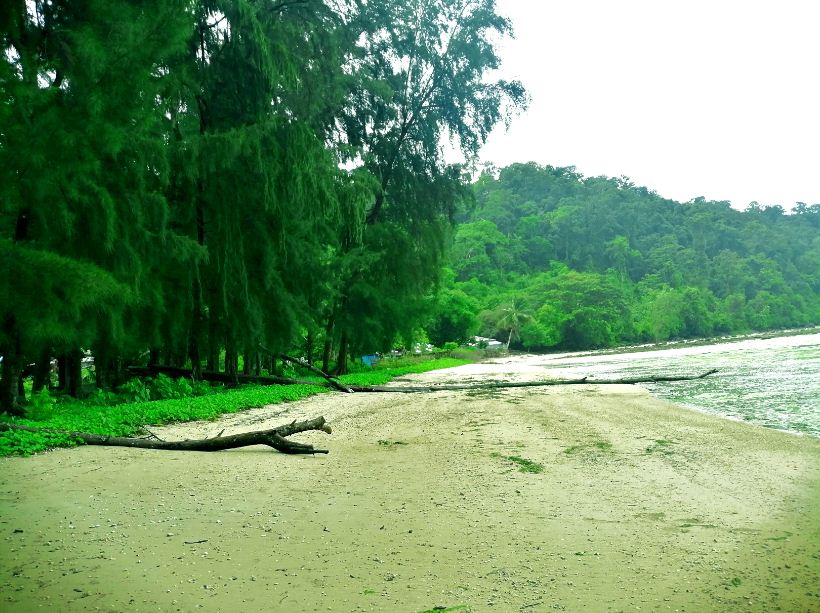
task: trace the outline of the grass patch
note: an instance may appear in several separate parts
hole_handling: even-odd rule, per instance
[[[608,452],[612,450],[613,444],[607,441],[595,441],[594,443],[588,444],[575,445],[567,448],[563,451],[567,455],[571,455],[588,450],[596,450],[604,452]]]
[[[651,445],[646,448],[644,453],[647,455],[656,454],[666,455],[670,455],[673,453],[671,446],[675,444],[674,441],[661,439],[659,440],[655,440],[652,445]]]
[[[408,443],[401,441],[400,441],[379,440],[377,444],[381,446],[390,447],[399,445],[407,445]]]
[[[247,385],[232,389],[222,389],[208,395],[160,400],[146,400],[103,406],[98,403],[78,401],[55,402],[46,407],[39,407],[35,416],[42,419],[9,419],[10,422],[33,427],[67,431],[75,431],[114,436],[133,436],[139,434],[143,426],[198,420],[214,420],[220,416],[262,406],[293,401],[333,390],[317,385],[281,385],[273,386]],[[75,446],[82,443],[64,433],[34,433],[19,431],[0,432],[0,456],[19,455],[25,456],[51,448]],[[398,376],[463,365],[467,361],[442,358],[343,376],[339,379],[347,384],[368,385],[380,385]]]
[[[420,613],[450,613],[458,611],[468,611],[468,605],[459,605],[453,607],[437,606],[430,609],[419,612]]]
[[[353,373],[339,377],[339,381],[352,385],[382,385],[397,377],[409,374],[416,374],[435,370],[460,366],[471,362],[465,360],[445,357],[426,361],[406,364],[378,366],[371,370]]]
[[[541,464],[522,457],[513,455],[509,456],[504,456],[496,452],[490,453],[491,457],[500,458],[510,461],[517,465],[519,472],[530,473],[542,473],[545,467]]]

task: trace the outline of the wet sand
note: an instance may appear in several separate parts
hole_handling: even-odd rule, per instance
[[[424,611],[440,605],[465,611],[820,611],[820,441],[709,416],[656,399],[637,386],[582,386],[420,394],[327,394],[298,402],[254,410],[222,419],[153,429],[162,439],[191,438],[270,427],[299,418],[326,416],[335,433],[308,433],[293,438],[332,450],[328,456],[295,457],[256,447],[211,454],[86,447],[0,461],[0,611]],[[495,378],[529,380],[545,376],[524,358],[474,365],[404,378],[403,382],[449,382]],[[541,473],[520,472],[510,455],[544,465]]]

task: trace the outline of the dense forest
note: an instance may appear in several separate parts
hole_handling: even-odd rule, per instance
[[[605,347],[627,342],[648,342],[820,324],[820,204],[798,204],[789,215],[779,206],[761,206],[753,201],[743,212],[732,208],[729,203],[697,199],[683,204],[669,200],[624,178],[584,177],[571,168],[517,164],[501,170],[488,170],[474,183],[475,205],[461,220],[428,333],[435,343],[465,338],[479,331],[516,347],[533,350]]]
[[[60,389],[79,395],[85,354],[93,354],[97,386],[109,388],[122,380],[125,365],[149,362],[211,370],[258,372],[273,353],[292,350],[344,371],[348,355],[390,346],[398,338],[410,338],[427,315],[457,211],[469,197],[469,175],[444,160],[443,143],[452,143],[472,160],[491,129],[527,103],[521,84],[492,79],[487,73],[499,66],[495,47],[509,32],[509,22],[495,13],[494,0],[10,0],[0,10],[3,56],[0,60],[0,353],[3,357],[0,406],[15,414],[24,400],[23,377],[32,376],[34,392],[49,384],[52,362],[57,359]]]

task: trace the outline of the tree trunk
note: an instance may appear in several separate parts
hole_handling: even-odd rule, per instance
[[[20,353],[20,343],[19,336],[13,316],[9,316],[6,328],[6,337],[10,339],[8,345],[2,349],[3,353],[2,371],[0,373],[0,410],[14,416],[24,416],[22,405],[24,398],[20,394],[20,385],[22,381],[22,357]]]
[[[45,349],[36,363],[33,376],[32,391],[34,393],[38,393],[45,388],[51,388],[51,357],[49,349]]]
[[[328,319],[325,330],[325,335],[322,362],[322,370],[325,372],[329,372],[329,366],[332,348],[332,342],[334,326],[334,316],[332,312]]]
[[[261,357],[258,349],[256,347],[246,350],[243,355],[243,365],[242,374],[246,376],[260,376],[260,371]]]
[[[578,379],[549,379],[540,381],[508,382],[501,381],[476,384],[449,384],[425,386],[361,386],[351,385],[350,387],[354,392],[405,393],[412,393],[446,391],[464,391],[488,389],[523,388],[568,385],[629,385],[643,383],[654,383],[684,381],[702,379],[719,371],[716,369],[712,369],[703,373],[696,375],[636,377],[615,379],[596,380],[585,377]]]
[[[253,368],[252,356],[250,352],[246,351],[243,354],[243,364],[242,375],[251,375]]]
[[[322,370],[326,372],[329,370],[331,349],[331,340],[327,338],[324,342],[322,361]]]
[[[159,349],[150,349],[149,354],[148,365],[150,366],[155,365],[159,363],[160,353]]]
[[[108,352],[101,346],[93,347],[95,381],[98,389],[105,390],[110,389],[112,377],[111,361],[108,356]]]
[[[3,324],[7,345],[0,348],[0,353],[3,357],[2,368],[0,372],[0,410],[13,415],[22,416],[24,413],[21,405],[25,400],[24,390],[22,386],[22,373],[25,357],[22,353],[21,332],[13,312],[4,318]],[[30,217],[28,209],[22,209],[18,213],[15,225],[14,243],[27,240]],[[15,267],[14,255],[10,262],[6,262],[13,275]]]
[[[191,326],[188,350],[188,357],[191,363],[194,381],[199,380],[202,371],[201,354],[200,347],[205,326],[205,318],[203,306],[203,287],[198,263],[196,263],[192,283],[192,292],[193,302]],[[204,215],[200,201],[202,186],[199,180],[198,185],[198,198],[196,206],[196,221],[197,241],[200,246],[205,246]]]
[[[96,384],[99,389],[111,390],[123,383],[124,379],[121,358],[116,358],[106,357],[104,353],[99,356],[95,355],[95,366]]]
[[[306,353],[306,362],[312,365],[314,360],[314,351],[315,337],[312,329],[307,331],[305,347]]]
[[[226,343],[225,362],[225,373],[229,378],[230,384],[235,386],[238,385],[238,354],[236,350],[235,343],[233,340],[229,338]]]
[[[146,438],[115,437],[81,432],[64,432],[88,445],[118,446],[147,449],[185,451],[200,451],[211,452],[237,448],[253,445],[267,445],[285,454],[328,454],[327,450],[317,449],[310,445],[289,441],[285,437],[301,432],[314,431],[332,432],[323,416],[310,420],[290,423],[273,429],[239,434],[222,437],[221,434],[209,439],[177,441],[164,441]],[[19,430],[30,432],[62,432],[62,431],[34,428],[13,424],[0,424],[0,431]]]
[[[193,380],[197,381],[201,379],[202,365],[199,347],[200,325],[199,321],[200,317],[198,306],[198,302],[195,298],[197,304],[194,308],[193,320],[190,333],[188,349],[188,357],[191,363],[192,369],[192,376]]]
[[[339,350],[336,367],[333,373],[337,376],[347,373],[348,338],[346,329],[344,330],[341,335]]]
[[[68,356],[67,354],[62,354],[57,357],[58,380],[57,389],[62,392],[67,392],[69,388],[69,379]]]
[[[477,384],[449,384],[426,386],[342,386],[344,391],[390,393],[404,393],[435,392],[445,390],[453,391],[510,388],[521,388],[566,385],[595,385],[653,383],[683,381],[701,379],[718,372],[716,368],[696,375],[682,375],[639,377],[597,380],[585,377],[578,379],[548,379],[539,381],[509,382],[500,381]],[[339,383],[319,382],[278,377],[257,377],[238,375],[240,383],[256,383],[266,385],[287,385],[291,384],[322,385],[339,389]],[[191,373],[190,369],[158,366],[153,368],[139,367],[129,367],[128,371],[137,376],[154,376],[160,372],[172,378],[190,377]],[[205,371],[203,375],[203,380],[226,383],[230,381],[225,373],[213,373]]]
[[[215,317],[209,317],[208,322],[208,334],[206,370],[215,372],[220,370],[220,359],[221,343],[219,339],[223,338],[225,334],[220,334],[218,323]]]
[[[74,350],[69,353],[67,362],[68,376],[68,391],[69,395],[75,398],[80,398],[82,391],[82,366],[83,352],[79,350]]]

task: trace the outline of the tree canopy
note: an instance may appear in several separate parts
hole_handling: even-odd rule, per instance
[[[249,373],[262,367],[261,345],[277,352],[296,347],[310,358],[318,345],[344,369],[348,348],[375,352],[421,326],[437,282],[455,212],[469,196],[467,173],[446,162],[441,149],[449,138],[472,160],[493,126],[526,103],[521,85],[492,79],[488,72],[498,67],[496,43],[510,32],[509,23],[495,12],[494,0],[432,0],[349,2],[249,0],[137,1],[17,0],[4,4],[0,16],[3,52],[0,68],[0,349],[4,362],[0,398],[4,410],[18,411],[23,373],[59,360],[62,386],[78,391],[81,357],[92,351],[98,386],[116,385],[124,364],[150,361],[237,373],[241,363]]]

